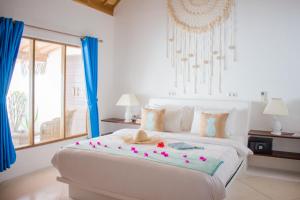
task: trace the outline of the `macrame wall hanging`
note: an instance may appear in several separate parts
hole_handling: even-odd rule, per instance
[[[234,0],[168,0],[168,6],[167,42],[167,56],[170,60],[175,73],[175,78],[174,87],[178,89],[182,89],[184,94],[187,93],[187,85],[191,85],[193,93],[197,94],[201,85],[206,87],[209,95],[216,93],[214,92],[222,93],[222,77],[224,72],[227,68],[231,61],[235,61],[236,57],[235,34],[235,18],[234,7],[235,3]]]

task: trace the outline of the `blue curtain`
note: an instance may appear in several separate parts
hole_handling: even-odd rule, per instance
[[[92,138],[100,136],[99,125],[98,103],[97,93],[98,87],[98,39],[96,38],[88,37],[84,37],[82,40],[81,38],[83,56],[84,66],[85,76],[87,95],[87,97],[89,112],[90,121],[91,133]]]
[[[24,27],[24,22],[14,21],[11,19],[0,17],[0,172],[4,171],[8,168],[16,161],[16,154],[12,140],[8,117],[6,99],[10,83],[14,68],[15,63],[17,56]]]

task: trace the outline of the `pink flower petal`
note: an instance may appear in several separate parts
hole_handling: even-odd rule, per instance
[[[104,145],[105,148],[109,147],[107,146],[109,145]]]
[[[185,160],[186,165],[187,164],[191,162],[189,160]]]
[[[200,159],[198,160],[206,161],[208,159],[202,156],[198,158]]]
[[[187,158],[187,155],[185,154],[184,153],[183,158]]]
[[[159,153],[155,150],[152,152],[155,154]]]
[[[139,152],[136,150],[132,151],[137,154]]]
[[[77,145],[80,145],[80,143],[78,142],[74,143]]]
[[[144,153],[144,156],[147,157],[150,155],[148,153]]]
[[[170,154],[166,153],[165,152],[164,157],[169,157],[169,155]]]
[[[131,147],[131,151],[135,151],[137,149],[135,147]]]
[[[93,145],[93,148],[96,148],[96,145]]]
[[[93,145],[93,142],[91,141],[90,140],[89,145]]]
[[[98,140],[97,143],[100,147],[101,143],[100,140],[99,142]]]

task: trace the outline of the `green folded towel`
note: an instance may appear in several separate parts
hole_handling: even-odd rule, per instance
[[[168,146],[177,150],[183,150],[194,149],[198,149],[203,150],[204,148],[205,147],[201,147],[192,145],[182,142],[175,142],[177,143],[172,143],[168,144]]]

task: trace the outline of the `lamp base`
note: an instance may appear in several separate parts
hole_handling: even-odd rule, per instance
[[[276,116],[273,116],[273,119],[272,130],[271,134],[276,135],[281,135],[282,128],[281,124],[279,120]]]
[[[132,122],[132,115],[129,105],[128,107],[127,105],[126,110],[124,118],[125,116],[125,120],[123,121],[128,122]]]

